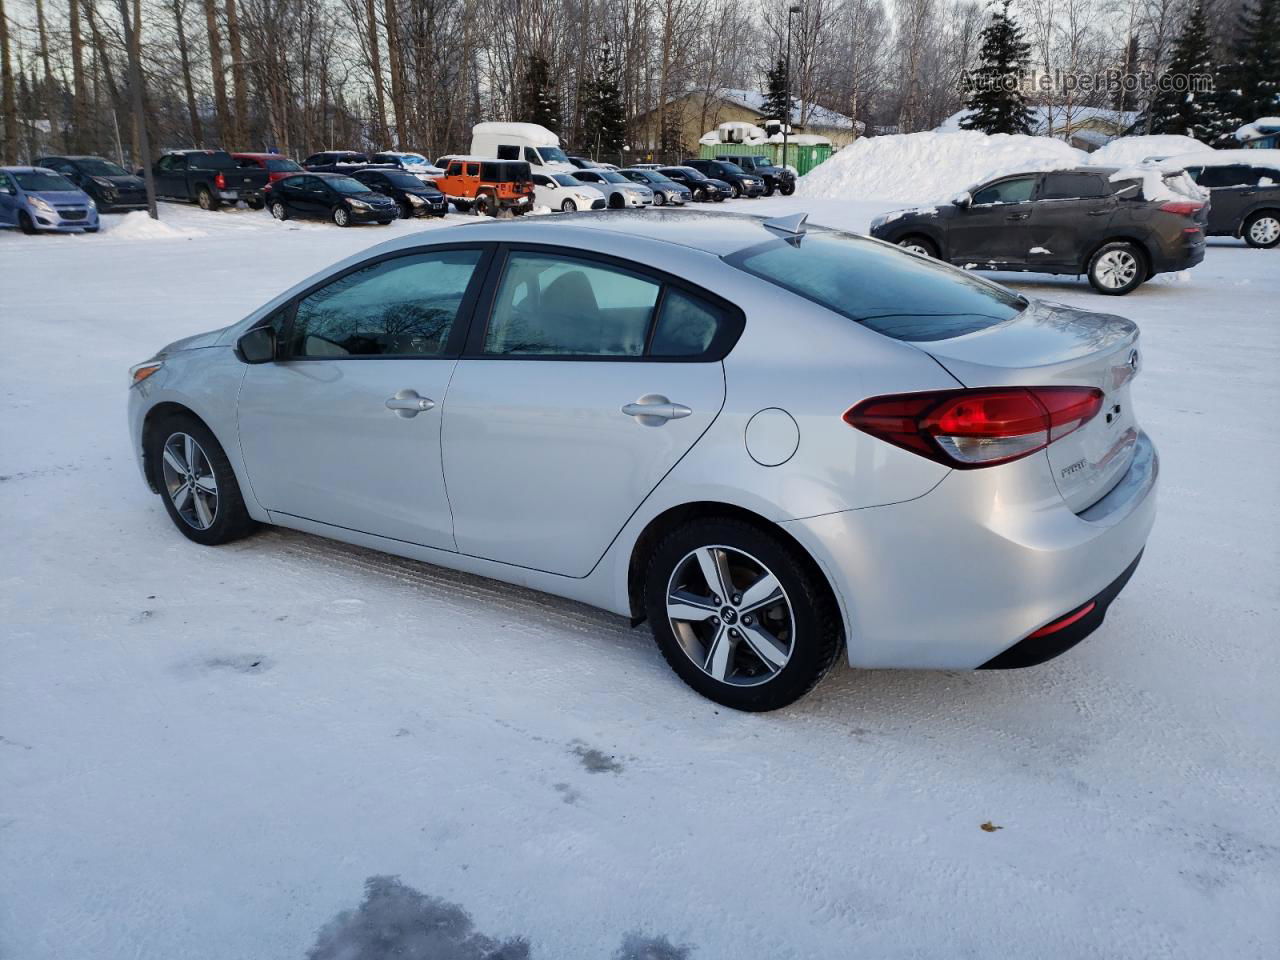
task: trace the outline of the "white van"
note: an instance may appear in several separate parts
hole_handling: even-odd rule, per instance
[[[572,173],[576,170],[561,148],[558,136],[539,124],[516,122],[484,122],[474,125],[470,154],[481,157],[506,160],[523,160],[529,163],[534,172],[550,173]]]

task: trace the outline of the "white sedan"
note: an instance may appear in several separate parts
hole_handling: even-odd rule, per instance
[[[532,177],[535,194],[535,204],[566,212],[603,209],[608,205],[604,193],[595,187],[583,183],[570,174],[548,174],[534,173]]]

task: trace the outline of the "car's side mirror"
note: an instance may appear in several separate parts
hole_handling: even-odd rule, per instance
[[[971,194],[966,191],[954,196],[952,200],[953,205],[961,209],[969,207],[972,203],[973,199]]]
[[[269,326],[254,328],[240,337],[237,342],[236,349],[241,359],[245,362],[251,364],[260,364],[274,361],[276,357],[277,340],[274,328]]]

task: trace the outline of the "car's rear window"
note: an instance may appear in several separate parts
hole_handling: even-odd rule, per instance
[[[985,329],[1011,319],[1025,308],[1026,302],[1010,292],[941,263],[910,254],[868,239],[834,231],[811,229],[803,235],[766,241],[723,258],[728,264],[817,303],[889,337],[904,341],[932,341],[952,338]]]
[[[227,170],[236,169],[238,165],[236,160],[229,154],[224,152],[215,152],[211,153],[195,153],[189,154],[189,165],[192,169],[211,170]]]

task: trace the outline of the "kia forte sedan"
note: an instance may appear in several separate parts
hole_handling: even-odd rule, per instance
[[[716,702],[747,711],[780,708],[810,691],[842,653],[853,666],[956,669],[1028,666],[1058,655],[1095,629],[1138,563],[1154,519],[1157,453],[1136,419],[1129,389],[1141,366],[1137,327],[1125,319],[1023,298],[981,278],[868,238],[803,225],[803,215],[778,220],[659,211],[642,223],[610,212],[449,228],[392,240],[320,272],[229,327],[176,342],[131,370],[130,427],[142,474],[182,534],[199,544],[224,544],[271,523],[570,597],[649,625],[667,662],[688,685]]]

